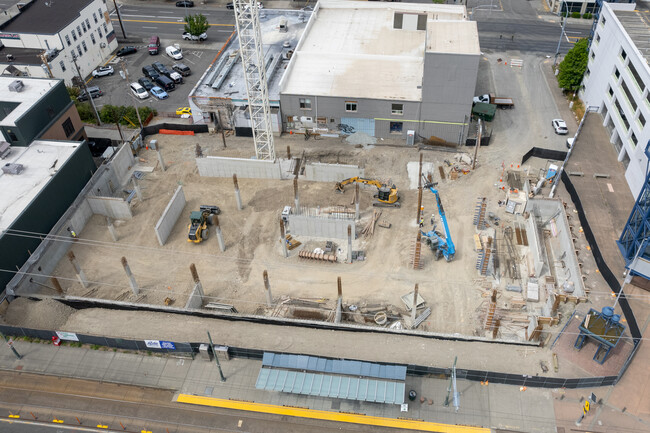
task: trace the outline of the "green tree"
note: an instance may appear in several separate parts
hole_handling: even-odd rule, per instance
[[[446,0],[433,0],[431,1],[435,4],[445,4],[446,2]]]
[[[191,34],[191,35],[198,36],[207,31],[209,27],[209,24],[206,17],[200,13],[195,15],[189,15],[185,16],[185,20],[186,24],[184,26],[185,31]]]
[[[588,59],[588,39],[580,39],[566,55],[564,59],[559,66],[558,83],[560,87],[568,91],[577,91],[580,86],[587,67]]]
[[[89,103],[82,103],[76,102],[75,104],[81,120],[86,123],[90,123],[95,124],[96,122],[96,118],[92,108]]]
[[[70,86],[66,87],[66,88],[70,97],[73,101],[75,101],[79,95],[80,91],[79,88],[75,87],[68,87]]]

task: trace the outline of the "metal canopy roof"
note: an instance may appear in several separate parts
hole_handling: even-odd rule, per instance
[[[381,403],[400,404],[404,403],[406,370],[406,366],[394,365],[387,365],[358,361],[329,359],[310,356],[281,354],[264,352],[262,365],[256,384],[257,389],[333,398],[339,398]]]
[[[324,397],[358,400],[371,402],[397,404],[404,404],[405,383],[391,381],[340,376],[318,373],[312,373],[274,369],[262,367],[258,376],[255,388],[260,389]]]
[[[316,372],[367,377],[372,377],[381,379],[402,380],[406,380],[406,366],[396,365],[387,365],[360,361],[328,359],[311,356],[283,354],[264,352],[262,365],[269,367],[302,370],[306,370]]]

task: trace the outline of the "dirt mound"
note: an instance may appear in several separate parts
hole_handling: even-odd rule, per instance
[[[31,328],[51,330],[59,330],[66,322],[69,316],[76,311],[75,309],[52,299],[46,299],[39,301],[34,301],[27,298],[19,297],[10,304],[4,316],[6,323],[10,325]]]

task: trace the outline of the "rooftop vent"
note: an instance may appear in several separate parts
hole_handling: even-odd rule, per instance
[[[11,83],[8,85],[10,91],[15,92],[22,92],[22,91],[24,88],[24,84],[22,80],[16,80]]]
[[[6,163],[2,168],[2,171],[7,174],[11,174],[18,175],[24,170],[24,168],[23,164],[10,163]]]

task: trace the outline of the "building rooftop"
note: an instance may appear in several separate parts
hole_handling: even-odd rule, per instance
[[[0,172],[0,230],[6,230],[20,216],[23,211],[45,186],[60,167],[64,165],[82,142],[48,141],[36,140],[28,147],[12,147],[9,156],[1,161],[3,166],[9,163],[23,164],[24,168],[22,172],[16,175]]]
[[[42,65],[43,62],[40,56],[44,53],[44,49],[39,49],[15,47],[10,47],[2,46],[0,49],[0,64],[5,65],[11,64],[18,65]],[[13,60],[9,61],[7,55],[13,56]],[[5,69],[0,66],[0,70]]]
[[[55,34],[65,27],[79,16],[81,11],[93,2],[93,0],[34,0],[21,9],[21,13],[4,25],[0,25],[0,29],[5,33]]]
[[[5,103],[10,106],[13,103],[19,104],[0,121],[0,125],[5,126],[16,126],[15,122],[43,96],[61,80],[51,79],[43,79],[23,77],[0,76],[0,104]],[[9,85],[16,80],[22,81],[24,86],[21,92],[9,91]]]
[[[321,0],[315,10],[310,27],[293,56],[288,70],[283,79],[282,92],[287,94],[406,100],[420,101],[425,52],[439,53],[480,54],[476,22],[468,22],[465,7],[453,5],[335,1]],[[406,28],[410,21],[412,28],[417,21],[417,15],[426,14],[426,31]],[[394,28],[395,13],[404,13],[404,28]]]
[[[306,27],[311,12],[301,11],[264,9],[259,11],[263,46],[267,70],[267,77],[269,97],[272,105],[278,105],[280,97],[280,80],[284,71],[283,62],[287,62],[286,53],[295,48]],[[248,100],[241,61],[239,54],[239,39],[235,36],[232,41],[224,50],[222,54],[204,74],[189,96],[196,98],[198,104],[202,99],[215,98],[228,98],[236,102]],[[279,24],[286,21],[287,32],[279,32]]]
[[[647,65],[650,60],[650,17],[638,11],[612,10],[622,25],[624,29],[645,59]]]

